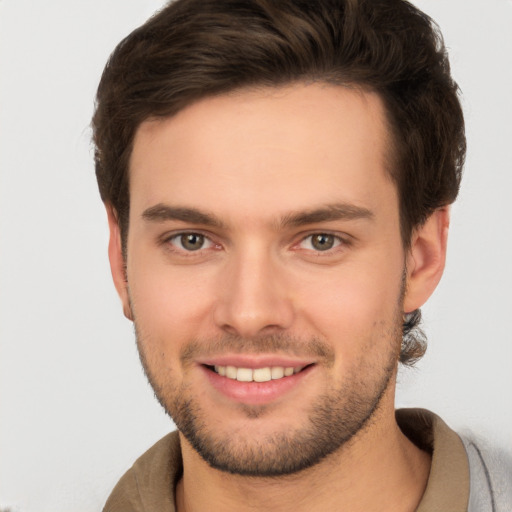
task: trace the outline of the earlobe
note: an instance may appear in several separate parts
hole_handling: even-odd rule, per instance
[[[421,307],[432,294],[440,280],[444,270],[446,258],[447,240],[449,225],[449,206],[436,210],[425,222],[413,232],[411,243],[407,258],[407,283],[404,300],[404,313],[409,313]]]
[[[109,242],[108,251],[111,271],[115,287],[122,302],[124,315],[129,319],[133,321],[133,317],[129,299],[125,260],[123,255],[121,237],[117,215],[114,209],[111,205],[107,204],[106,206],[109,228]]]

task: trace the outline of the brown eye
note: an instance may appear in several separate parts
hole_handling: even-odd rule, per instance
[[[181,245],[185,250],[190,251],[195,251],[203,248],[205,242],[205,238],[203,235],[195,233],[188,233],[180,235],[179,240]]]
[[[333,235],[323,233],[319,233],[311,236],[311,244],[313,248],[319,251],[325,251],[330,249],[334,247],[337,238]]]

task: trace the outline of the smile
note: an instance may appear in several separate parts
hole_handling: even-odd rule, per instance
[[[309,379],[317,366],[316,362],[298,361],[293,361],[287,358],[272,357],[265,357],[266,361],[261,360],[257,362],[253,357],[235,356],[216,357],[216,361],[202,361],[199,365],[204,375],[215,390],[231,400],[249,405],[264,405],[279,399],[295,389],[299,389],[305,379]]]
[[[279,366],[256,368],[249,368],[230,366],[221,366],[217,365],[212,368],[216,373],[223,377],[241,382],[266,382],[286,378],[298,373],[303,370],[306,366],[290,367]]]

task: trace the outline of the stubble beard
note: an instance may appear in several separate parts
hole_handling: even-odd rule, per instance
[[[373,358],[363,358],[358,368],[354,368],[337,388],[326,391],[310,406],[302,426],[284,431],[277,431],[258,438],[238,425],[234,425],[222,433],[217,432],[209,420],[208,412],[203,410],[193,390],[185,383],[174,383],[170,370],[163,378],[157,378],[146,348],[152,344],[141,336],[136,321],[135,326],[140,358],[145,372],[157,399],[183,435],[200,456],[212,467],[232,474],[257,477],[273,477],[293,474],[315,465],[331,454],[339,450],[371,424],[384,395],[392,383],[396,370],[402,330],[402,317],[397,311],[393,324],[365,343],[369,350],[376,349],[375,344],[387,344],[386,358],[378,364],[367,362]],[[243,347],[246,353],[277,351],[291,353],[298,344],[296,340],[282,336],[268,336],[252,340],[242,340],[231,336],[214,341],[191,342],[181,354],[182,365],[193,358],[196,351],[209,346],[214,351],[223,346],[225,350]],[[334,355],[330,346],[318,340],[301,343],[300,355],[322,354],[326,366],[332,363]],[[262,418],[268,411],[265,406],[240,406],[247,420]]]

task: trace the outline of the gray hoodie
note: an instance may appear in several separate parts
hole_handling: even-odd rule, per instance
[[[468,458],[470,475],[470,492],[468,512],[512,512],[512,458],[505,452],[499,452],[495,449],[490,448],[486,443],[480,440],[476,441],[473,435],[461,435]]]

